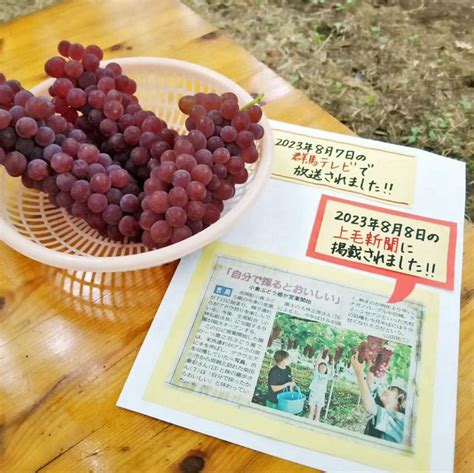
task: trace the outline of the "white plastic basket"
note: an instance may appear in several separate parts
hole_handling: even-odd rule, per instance
[[[231,228],[256,200],[270,175],[273,145],[270,124],[264,115],[261,121],[265,134],[259,144],[260,158],[255,164],[248,166],[249,179],[245,184],[237,186],[235,196],[226,203],[222,216],[217,222],[194,236],[165,248],[149,251],[143,245],[134,243],[122,244],[108,240],[81,220],[70,216],[65,210],[53,207],[45,195],[35,190],[23,187],[19,178],[11,178],[0,165],[0,239],[24,255],[43,263],[65,269],[100,272],[136,270],[160,265],[180,258],[214,241]],[[185,117],[179,110],[177,104],[180,96],[202,92],[212,92],[221,93],[230,91],[238,95],[240,105],[250,102],[252,98],[245,90],[224,76],[201,66],[173,59],[138,57],[112,60],[121,65],[125,73],[136,81],[138,86],[137,94],[144,109],[152,110],[172,127],[181,132],[185,130],[184,125]],[[46,80],[31,90],[36,95],[46,95],[53,80]]]

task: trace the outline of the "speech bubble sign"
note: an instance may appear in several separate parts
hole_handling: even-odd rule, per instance
[[[364,197],[399,206],[412,207],[415,199],[418,160],[413,150],[407,150],[391,145],[366,141],[353,137],[329,134],[316,130],[275,122],[272,129],[275,156],[272,169],[272,177],[290,182],[336,190],[350,194]]]
[[[417,283],[448,290],[454,290],[455,249],[457,234],[457,225],[453,222],[429,218],[334,197],[323,195],[318,208],[306,255],[314,258],[348,267],[395,278],[397,282],[388,303],[400,302],[410,295]]]

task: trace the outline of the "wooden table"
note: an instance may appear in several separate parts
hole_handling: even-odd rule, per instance
[[[177,264],[170,264],[160,268],[125,274],[66,273],[29,260],[0,243],[0,471],[10,473],[37,471],[71,472],[94,471],[127,472],[144,471],[219,472],[296,472],[310,469],[115,407],[116,400]],[[60,39],[98,44],[105,48],[107,57],[140,56],[167,56],[199,63],[225,74],[251,92],[265,93],[267,115],[271,118],[348,134],[347,129],[224,35],[180,3],[170,0],[84,0],[69,1],[0,27],[0,71],[30,87],[44,79],[43,61],[54,53],[56,45]],[[472,428],[474,325],[474,228],[469,224],[466,234],[462,307],[456,462],[456,471],[472,471],[474,454]]]

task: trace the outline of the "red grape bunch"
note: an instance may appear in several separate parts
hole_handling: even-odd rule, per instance
[[[344,351],[344,348],[341,346],[337,346],[335,350],[334,361],[337,364],[340,360]]]
[[[358,348],[358,361],[361,363],[369,361],[371,362],[370,372],[371,372],[377,377],[381,377],[385,376],[393,352],[385,347],[386,341],[378,337],[372,336],[368,336],[367,339],[361,342]]]
[[[268,345],[266,346],[270,347],[273,343],[274,340],[279,338],[281,333],[281,327],[277,324],[275,325],[274,325],[273,329],[268,341]]]
[[[60,55],[47,60],[44,71],[55,80],[49,90],[52,99],[35,96],[21,87],[20,83],[0,75],[0,162],[11,176],[20,177],[24,185],[45,192],[53,205],[63,208],[75,217],[81,218],[103,235],[119,242],[125,238],[142,242],[147,248],[160,248],[192,236],[218,220],[224,207],[224,201],[234,197],[235,186],[246,182],[248,178],[247,164],[254,163],[258,158],[257,142],[263,135],[263,129],[258,123],[263,113],[255,102],[240,110],[237,97],[229,92],[219,95],[212,93],[181,97],[178,106],[188,117],[186,121],[187,134],[181,136],[152,112],[142,110],[135,93],[137,84],[122,72],[121,66],[112,62],[101,68],[102,50],[96,45],[84,46],[61,41],[58,47]]]
[[[104,68],[100,67],[100,61],[103,57],[103,52],[98,46],[92,45],[85,47],[79,44],[71,44],[67,41],[60,41],[58,48],[60,54],[66,58],[56,56],[49,59],[45,65],[45,70],[48,75],[57,79],[49,89],[56,111],[85,133],[88,139],[109,155],[139,181],[144,181],[150,174],[149,162],[151,158],[159,159],[161,153],[173,146],[177,132],[167,128],[167,124],[152,112],[142,110],[135,95],[137,87],[135,82],[123,73],[120,64],[109,62]]]
[[[231,93],[225,93],[221,95],[199,93],[193,96],[185,96],[179,100],[179,109],[189,115],[186,123],[189,133],[176,139],[172,148],[163,151],[158,160],[153,158],[150,178],[145,181],[144,188],[146,196],[142,203],[144,212],[139,222],[144,232],[143,242],[149,247],[162,246],[180,241],[200,231],[218,220],[224,207],[224,201],[233,197],[235,193],[235,185],[245,183],[249,176],[244,164],[254,162],[258,155],[254,140],[262,136],[263,128],[254,122],[261,119],[261,109],[257,106],[251,106],[247,111],[239,111],[237,97]],[[232,104],[232,122],[224,118],[224,115],[230,117],[229,104]],[[231,141],[224,128],[233,133]],[[230,124],[237,124],[238,130]],[[222,135],[227,138],[227,142],[222,139]],[[239,137],[243,133],[243,141]]]
[[[139,188],[127,171],[112,163],[110,156],[101,152],[94,144],[84,142],[85,138],[80,130],[71,130],[67,137],[57,131],[68,132],[65,119],[54,114],[51,102],[46,98],[37,98],[21,89],[13,92],[13,101],[7,104],[2,96],[6,82],[0,86],[0,104],[5,108],[0,111],[0,162],[12,177],[21,177],[24,186],[46,192],[52,205],[64,208],[73,216],[85,219],[89,225],[114,240],[122,240],[124,236],[133,237],[139,235],[140,230],[136,213],[140,210]]]
[[[387,371],[390,360],[393,354],[393,351],[388,349],[384,347],[379,352],[376,357],[374,362],[370,369],[370,370],[375,376],[379,378],[384,377]]]
[[[366,341],[362,341],[359,345],[357,350],[358,354],[358,361],[359,363],[363,363],[369,360],[368,349],[368,345]]]

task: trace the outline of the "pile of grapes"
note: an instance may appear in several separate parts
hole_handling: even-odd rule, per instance
[[[55,80],[49,91],[52,98],[36,97],[15,80],[7,80],[0,72],[0,161],[10,176],[20,177],[25,186],[47,193],[52,205],[63,208],[73,216],[83,219],[101,234],[113,240],[141,242],[148,248],[159,248],[178,242],[199,232],[219,219],[226,201],[235,195],[235,186],[246,182],[248,178],[247,164],[254,163],[259,158],[256,141],[262,138],[264,131],[259,122],[263,113],[255,102],[240,109],[237,98],[231,91],[221,95],[200,93],[180,98],[178,106],[186,116],[186,134],[180,135],[152,112],[143,110],[135,94],[137,87],[132,79],[123,74],[119,64],[113,62],[101,68],[102,50],[94,45],[87,46],[61,41],[58,46],[59,56],[50,58],[45,64],[45,72]]]
[[[378,378],[385,376],[393,351],[388,349],[384,346],[386,341],[380,338],[368,335],[367,340],[361,342],[357,350],[358,352],[358,361],[361,363],[369,361],[371,362],[370,372],[372,372]]]

